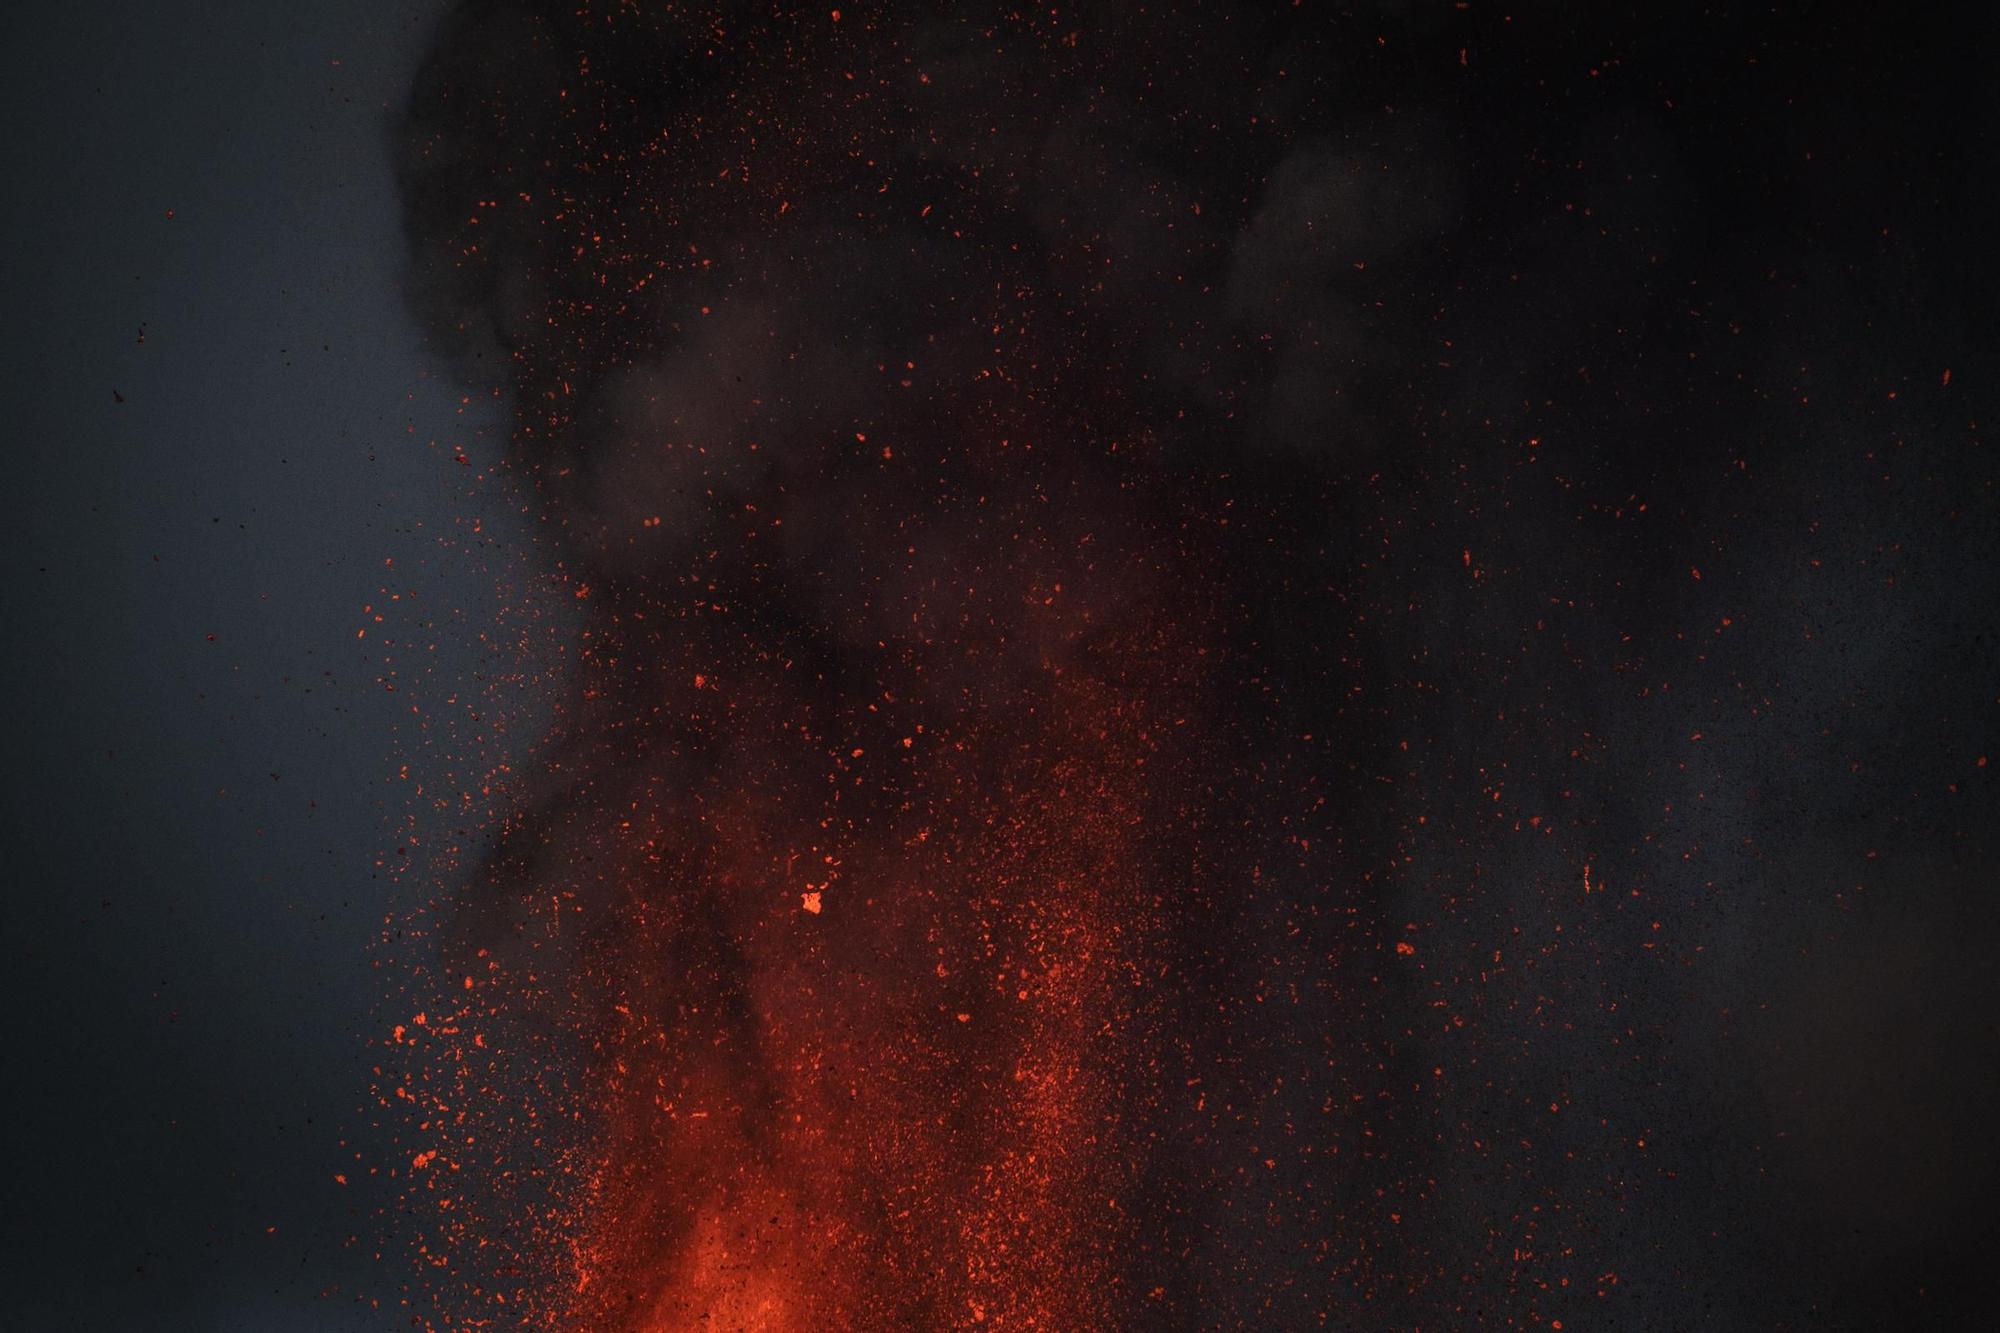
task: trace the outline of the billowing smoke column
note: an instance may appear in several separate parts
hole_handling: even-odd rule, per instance
[[[402,162],[419,247],[413,286],[436,331],[513,390],[523,485],[588,610],[578,688],[544,794],[505,829],[492,875],[464,896],[447,972],[548,1024],[543,1116],[574,1140],[552,1217],[515,1246],[530,1308],[562,1328],[1102,1327],[1185,1298],[1183,1223],[1204,1205],[1187,1189],[1233,1092],[1191,1057],[1219,1016],[1246,1002],[1227,933],[1261,877],[1260,741],[1233,733],[1231,697],[1258,690],[1232,546],[1273,540],[1272,497],[1202,452],[1218,437],[1329,428],[1289,376],[1309,373],[1321,273],[1291,270],[1297,234],[1380,198],[1360,158],[1322,146],[1296,153],[1266,190],[1239,152],[1260,137],[1241,97],[1148,113],[1145,91],[1199,61],[1270,59],[1216,48],[1230,25],[1158,31],[1135,15],[1086,42],[1062,14],[879,20],[703,18],[647,7],[468,6],[451,19],[416,94]],[[548,1143],[495,1130],[503,1172]],[[1170,166],[1189,151],[1214,162],[1209,180],[1178,180]],[[528,1025],[503,1043],[530,1065]]]
[[[1821,568],[1807,523],[1726,544],[1800,495],[1841,496],[1866,476],[1776,445],[1753,473],[1742,442],[1800,430],[1781,372],[1738,356],[1737,322],[1779,313],[1764,238],[1722,243],[1693,223],[1755,164],[1776,199],[1798,155],[1660,108],[1715,71],[1663,63],[1589,104],[1610,41],[1583,10],[1537,30],[1463,7],[930,8],[716,12],[654,4],[467,0],[446,19],[398,133],[414,305],[466,377],[513,402],[512,471],[545,555],[582,606],[578,660],[544,762],[442,927],[447,1004],[427,1016],[418,1199],[427,1261],[450,1274],[445,1325],[593,1330],[1518,1326],[1710,1282],[1734,1300],[1809,1309],[1817,1274],[1739,1289],[1715,1258],[1717,1174],[1762,1158],[1787,1121],[1715,1075],[1736,1029],[1667,1044],[1675,1025],[1814,987],[1731,953],[1716,889],[1799,838],[1836,857],[1832,817],[1761,821],[1717,794],[1772,791],[1771,753],[1839,773],[1823,719],[1885,655],[1852,649],[1810,685],[1759,674],[1796,644],[1796,570]],[[1738,155],[1704,176],[1692,150]]]

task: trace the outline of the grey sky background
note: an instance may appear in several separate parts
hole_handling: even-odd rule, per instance
[[[387,989],[370,948],[398,889],[376,869],[410,806],[394,767],[414,749],[407,709],[470,688],[496,663],[477,646],[500,596],[477,547],[450,543],[479,515],[489,539],[505,537],[506,517],[451,457],[460,445],[478,462],[493,445],[428,363],[396,293],[401,248],[383,130],[420,50],[435,4],[152,4],[92,1],[24,12],[7,44],[5,433],[14,466],[6,534],[8,1094],[7,1238],[0,1245],[0,1329],[359,1329],[403,1326],[390,1285],[401,1270],[370,1257],[384,1194],[336,1186],[344,1137],[371,1148],[364,1116],[374,1007]],[[389,560],[430,629],[427,674],[387,693],[374,639],[356,639]]]

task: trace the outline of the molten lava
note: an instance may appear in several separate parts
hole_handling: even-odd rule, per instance
[[[541,999],[589,1050],[576,1092],[583,1137],[559,1294],[536,1297],[560,1328],[791,1328],[940,1326],[989,1320],[1002,1327],[1101,1328],[1118,1298],[1134,1188],[1144,1176],[1152,1042],[1162,1034],[1154,990],[1170,967],[1166,919],[1196,886],[1200,797],[1187,780],[1202,725],[1204,613],[1167,603],[1197,586],[1136,545],[1047,518],[968,566],[913,586],[882,620],[924,626],[931,602],[961,575],[980,587],[949,638],[883,639],[873,666],[835,691],[804,663],[731,628],[711,643],[731,659],[690,669],[688,644],[731,618],[708,605],[660,622],[605,604],[589,673],[600,685],[564,770],[590,784],[508,835],[496,895],[465,908],[459,968],[502,989],[553,971],[563,982]],[[602,737],[622,736],[620,762],[603,761]]]

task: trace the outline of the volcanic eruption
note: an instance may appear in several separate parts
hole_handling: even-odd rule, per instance
[[[1248,806],[1271,747],[1236,733],[1230,697],[1257,688],[1240,598],[1228,592],[1237,524],[1278,502],[1202,455],[1203,435],[1266,416],[1270,392],[1236,330],[1257,287],[1286,283],[1225,220],[1243,201],[1144,168],[1173,161],[1178,126],[1127,106],[1210,34],[1157,31],[1152,48],[1080,41],[1053,16],[860,23],[703,19],[664,10],[473,4],[452,16],[414,96],[402,153],[420,307],[470,372],[504,383],[517,407],[513,463],[543,532],[586,605],[582,660],[548,770],[455,910],[444,971],[507,1015],[509,1076],[547,1097],[541,1134],[490,1127],[491,1170],[570,1136],[550,1219],[511,1244],[526,1307],[562,1328],[1101,1327],[1182,1287],[1173,1235],[1200,1211],[1179,1193],[1229,1092],[1193,1058],[1236,965],[1224,918],[1267,833]],[[1150,326],[1159,282],[1200,284],[1177,329]],[[1357,165],[1321,152],[1307,189]],[[1156,382],[1196,358],[1203,372],[1168,393]]]
[[[437,922],[441,1005],[425,1021],[424,1261],[448,1275],[447,1325],[591,1330],[1302,1327],[1372,1318],[1407,1327],[1531,1321],[1703,1263],[1699,1226],[1623,1247],[1605,1240],[1644,1189],[1681,1190],[1671,1118],[1646,1101],[1676,1059],[1656,1039],[1697,1004],[1677,977],[1716,938],[1695,853],[1750,842],[1684,831],[1714,790],[1756,788],[1761,756],[1701,778],[1675,747],[1739,726],[1780,726],[1814,755],[1813,706],[1773,704],[1732,617],[1778,599],[1720,539],[1764,500],[1681,476],[1747,476],[1728,424],[1772,420],[1768,400],[1684,349],[1689,307],[1716,335],[1759,308],[1760,251],[1694,238],[1652,86],[1565,118],[1529,93],[1590,74],[1605,36],[1582,18],[1482,77],[1466,32],[1499,48],[1520,30],[1467,9],[913,5],[882,12],[464,0],[445,19],[396,134],[414,308],[464,381],[509,403],[511,493],[581,616],[552,734],[474,874]],[[1736,687],[1660,725],[1662,680],[1728,671]],[[1522,534],[1560,530],[1565,560],[1540,558]],[[1841,484],[1808,461],[1796,486]]]

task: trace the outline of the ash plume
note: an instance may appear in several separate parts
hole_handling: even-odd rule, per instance
[[[584,598],[581,656],[546,767],[453,907],[444,964],[498,1035],[477,1052],[458,1216],[444,1224],[480,1318],[574,1328],[1482,1326],[1624,1311],[1625,1327],[1718,1297],[1768,1320],[1853,1297],[1850,1236],[1758,1283],[1712,1239],[1730,1219],[1776,1246],[1750,1166],[1769,1151],[1881,1246],[1925,1244],[1922,1217],[1970,1207],[1963,1178],[1911,1186],[1881,1225],[1880,1193],[1830,1183],[1893,1113],[1863,1097],[1825,1133],[1797,1099],[1836,1095],[1801,1012],[1862,974],[1912,994],[1918,961],[1802,964],[1781,948],[1835,933],[1844,908],[1797,880],[1808,843],[1828,882],[1869,875],[1850,756],[1896,746],[1857,699],[1921,698],[1927,721],[1989,715],[1987,612],[1953,626],[1954,591],[1923,579],[1892,596],[1915,658],[1851,620],[1825,560],[1941,568],[1995,547],[1990,468],[1958,409],[1914,390],[1992,338],[1882,294],[1906,281],[1931,313],[1970,299],[1922,255],[1944,221],[1898,208],[1909,251],[1846,223],[1894,172],[1948,182],[1951,162],[1906,166],[1920,130],[1852,130],[1842,177],[1805,165],[1786,124],[1731,125],[1717,108],[1779,96],[1807,61],[1776,19],[1686,24],[1561,6],[1506,22],[1478,7],[743,10],[466,0],[447,16],[396,135],[414,311],[462,376],[512,402],[511,469],[546,553]],[[1954,806],[1888,841],[1913,939],[1959,910],[1975,812]],[[1821,57],[1900,92],[1860,18],[1828,33]],[[1948,1135],[1962,1090],[1942,1048],[1908,1074]],[[1909,750],[1868,797],[1907,821],[1933,755]],[[1785,1086],[1749,1094],[1724,1068],[1781,1048]],[[1857,388],[1810,400],[1793,365],[1847,361]],[[1863,456],[1894,438],[1911,488],[1887,501]],[[1978,494],[1949,536],[1914,528]]]

